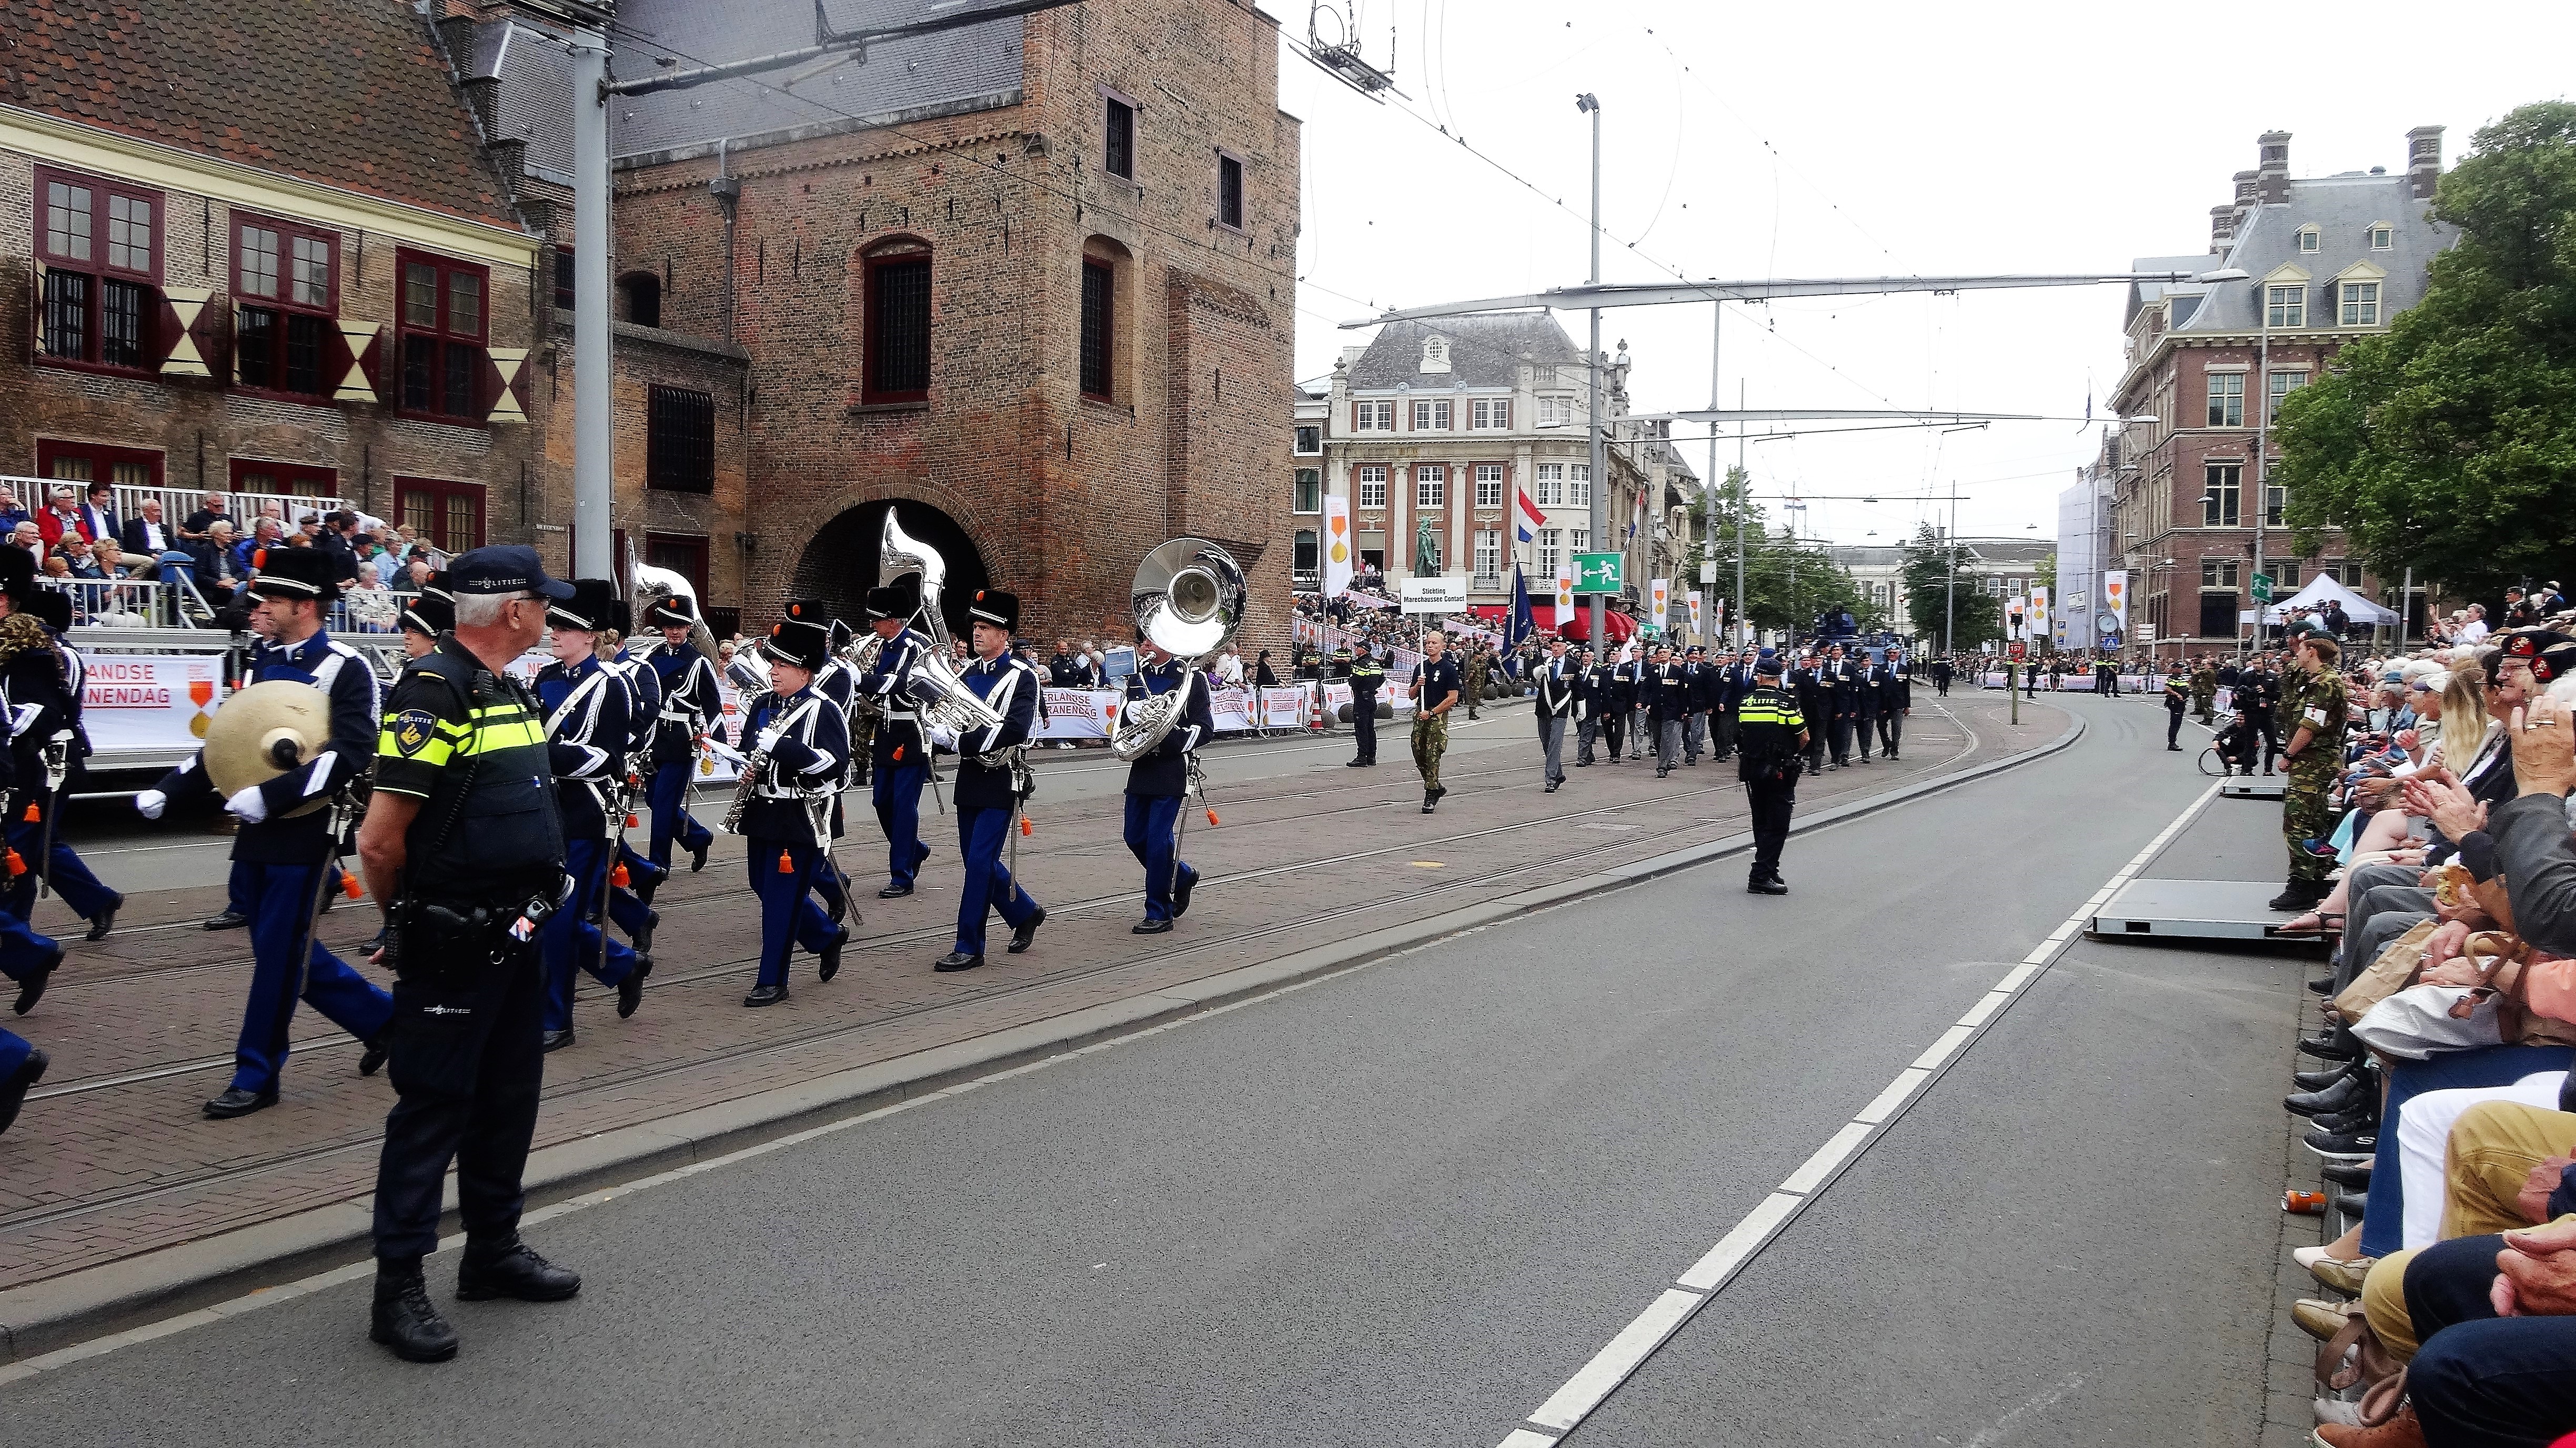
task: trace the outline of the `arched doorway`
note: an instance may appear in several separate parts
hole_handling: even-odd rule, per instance
[[[940,556],[947,569],[942,614],[953,636],[967,637],[967,609],[975,592],[988,584],[989,576],[973,541],[956,521],[935,506],[906,498],[868,503],[843,511],[826,524],[802,553],[795,571],[790,597],[818,602],[828,614],[846,621],[854,630],[864,628],[864,595],[880,581],[879,551],[885,516],[891,508],[904,532]]]

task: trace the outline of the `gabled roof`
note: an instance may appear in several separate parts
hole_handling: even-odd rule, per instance
[[[10,48],[0,74],[0,99],[11,105],[208,156],[516,229],[520,223],[483,155],[472,115],[451,86],[448,69],[422,16],[400,0],[199,0],[142,7],[69,0],[15,0],[0,7],[0,36]]]
[[[1349,386],[1356,389],[1385,389],[1407,384],[1422,389],[1509,387],[1517,383],[1517,368],[1525,352],[1539,365],[1583,366],[1583,353],[1544,310],[1387,323],[1349,370]],[[1450,371],[1422,372],[1426,342],[1436,336],[1447,341]]]

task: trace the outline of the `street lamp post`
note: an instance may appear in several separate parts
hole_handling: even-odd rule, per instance
[[[1608,536],[1608,480],[1602,425],[1601,380],[1601,311],[1596,305],[1589,311],[1589,348],[1587,353],[1589,461],[1589,528],[1593,549],[1603,549]],[[1592,158],[1591,182],[1590,283],[1598,287],[1601,277],[1601,105],[1589,92],[1577,96],[1578,111],[1590,117]],[[1589,613],[1590,636],[1606,660],[1608,654],[1603,595],[1596,590],[1592,595]]]

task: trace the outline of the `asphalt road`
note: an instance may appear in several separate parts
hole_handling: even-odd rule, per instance
[[[583,1297],[565,1306],[449,1304],[466,1349],[444,1368],[401,1366],[364,1341],[365,1286],[342,1285],[0,1386],[0,1420],[17,1443],[656,1443],[1497,1445],[2198,796],[2209,783],[2161,745],[2161,716],[2130,703],[2064,695],[2095,727],[2074,749],[1987,781],[1792,841],[1787,900],[1747,897],[1738,860],[1562,907],[560,1216],[531,1231],[541,1250],[587,1274]],[[2302,965],[2297,959],[2079,941],[1573,1436],[1575,1444],[2247,1444],[2258,1435],[2283,1146],[2277,1102]],[[2266,868],[2264,807],[2220,800],[2150,873],[2187,875],[2202,855]],[[431,1264],[446,1303],[454,1252]]]

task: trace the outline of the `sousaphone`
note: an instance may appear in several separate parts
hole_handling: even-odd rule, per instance
[[[218,793],[227,798],[243,789],[259,785],[305,763],[330,744],[330,700],[322,690],[311,685],[282,679],[254,683],[235,692],[212,713],[205,736],[203,764]],[[328,807],[331,796],[325,791],[286,812],[284,818],[302,817]]]
[[[1177,723],[1191,676],[1238,632],[1249,592],[1242,568],[1222,547],[1206,539],[1184,537],[1170,540],[1146,554],[1131,584],[1132,605],[1140,636],[1158,650],[1187,664],[1181,687],[1127,702],[1120,711],[1109,742],[1116,757],[1131,762],[1153,751]]]

